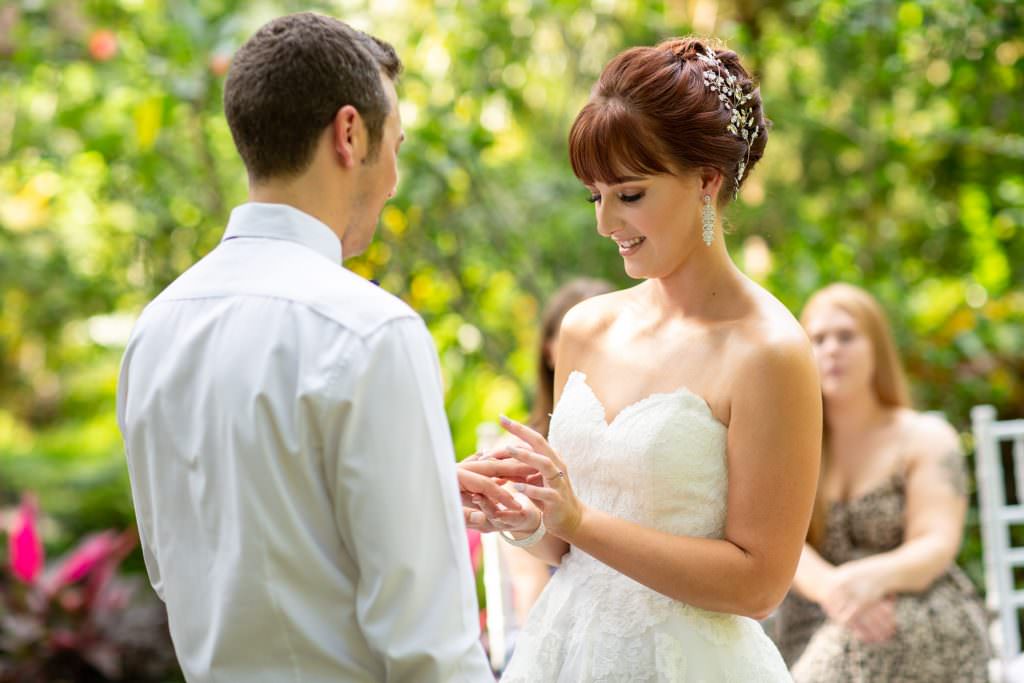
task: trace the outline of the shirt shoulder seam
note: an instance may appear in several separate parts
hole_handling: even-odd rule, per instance
[[[237,297],[241,298],[270,300],[283,302],[301,307],[354,335],[365,345],[368,341],[379,333],[382,329],[390,324],[408,320],[415,321],[422,321],[422,317],[410,308],[406,311],[389,316],[380,321],[369,330],[362,332],[355,331],[352,326],[323,310],[319,307],[310,303],[286,297],[275,296],[262,294],[244,294],[232,293],[230,294],[214,294],[199,296],[180,296],[164,298],[159,298],[150,302],[144,310],[160,304],[166,304],[185,301],[197,301],[221,299]]]

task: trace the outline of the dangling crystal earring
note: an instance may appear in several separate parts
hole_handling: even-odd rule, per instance
[[[711,203],[712,197],[706,193],[703,198],[704,204],[702,211],[703,231],[703,240],[707,246],[711,246],[714,237],[715,211]]]

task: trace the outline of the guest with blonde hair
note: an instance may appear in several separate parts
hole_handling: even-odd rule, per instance
[[[983,614],[972,585],[954,562],[960,545],[967,504],[965,469],[957,433],[943,418],[914,410],[886,316],[878,302],[863,289],[842,283],[828,286],[811,296],[800,318],[811,339],[819,368],[824,402],[823,457],[820,483],[808,537],[794,581],[794,588],[775,616],[779,645],[798,683],[841,681],[986,682],[987,649]]]

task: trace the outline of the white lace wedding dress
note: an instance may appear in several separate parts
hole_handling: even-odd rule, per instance
[[[791,681],[781,656],[754,619],[698,609],[655,592],[573,547],[533,608],[501,683],[623,683],[627,682],[750,683]],[[588,506],[639,524],[679,535],[721,538],[724,530],[727,491],[726,428],[713,417],[704,399],[685,389],[650,396],[626,408],[608,425],[604,408],[580,372],[572,372],[550,423],[550,442],[567,464],[576,493]]]

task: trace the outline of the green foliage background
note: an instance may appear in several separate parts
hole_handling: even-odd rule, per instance
[[[834,280],[852,281],[875,292],[890,310],[921,408],[943,411],[966,434],[970,406],[992,402],[1003,417],[1024,417],[1024,9],[1013,0],[894,2],[888,0],[710,1],[602,0],[588,4],[549,0],[242,2],[235,0],[0,0],[0,504],[30,487],[62,524],[54,546],[98,527],[130,525],[132,512],[113,404],[120,345],[143,303],[218,242],[231,207],[246,200],[245,177],[221,112],[223,72],[234,49],[260,24],[279,13],[313,8],[338,16],[395,44],[407,67],[399,90],[408,142],[403,148],[400,193],[384,212],[376,243],[350,267],[404,298],[426,317],[437,343],[448,388],[447,407],[459,456],[474,451],[476,425],[505,413],[524,416],[532,392],[538,311],[547,293],[575,274],[599,276],[627,285],[614,246],[596,236],[592,211],[567,162],[565,133],[604,63],[622,48],[690,32],[718,35],[740,52],[761,80],[766,113],[774,120],[766,155],[728,215],[731,249],[740,264],[796,312],[812,290]],[[960,559],[977,581],[981,572],[975,519]]]

